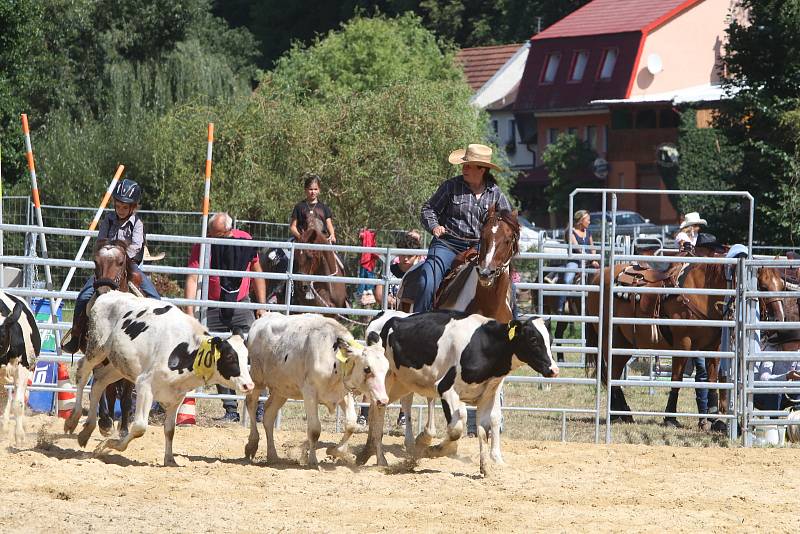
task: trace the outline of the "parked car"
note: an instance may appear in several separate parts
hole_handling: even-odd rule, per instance
[[[521,252],[539,252],[539,246],[540,236],[545,236],[544,247],[543,252],[554,254],[566,254],[566,250],[561,241],[553,239],[547,238],[544,233],[544,229],[537,227],[523,216],[518,216],[518,221],[520,225],[520,239],[519,243]]]
[[[677,230],[679,225],[662,225],[654,224],[640,214],[634,211],[617,211],[615,223],[615,236],[626,235],[635,238],[643,236],[656,236],[660,238],[663,232],[669,239]],[[603,212],[590,212],[590,223],[589,230],[595,238],[599,237],[601,229],[601,220],[603,216]],[[607,223],[607,232],[610,234],[611,213],[606,211],[605,215]]]

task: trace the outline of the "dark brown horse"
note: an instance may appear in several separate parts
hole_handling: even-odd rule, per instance
[[[347,295],[345,283],[299,281],[294,284],[294,300],[299,305],[347,308]],[[317,250],[295,249],[294,256],[294,272],[298,274],[332,276],[341,277],[346,276],[344,267],[333,251],[329,250]],[[308,228],[304,231],[297,243],[329,244],[328,240],[322,231],[310,224]],[[313,220],[310,216],[309,221]]]
[[[114,290],[130,293],[132,285],[138,293],[138,287],[141,282],[139,274],[132,270],[132,260],[128,257],[127,252],[128,242],[121,240],[100,239],[94,249],[95,279],[94,283],[95,295],[87,306],[87,315],[95,297]],[[99,404],[99,430],[105,436],[109,435],[113,427],[113,413],[116,400],[120,401],[121,414],[119,432],[121,437],[128,433],[129,416],[132,408],[132,401],[134,384],[127,380],[122,379],[108,386],[104,393],[105,401],[101,400]]]

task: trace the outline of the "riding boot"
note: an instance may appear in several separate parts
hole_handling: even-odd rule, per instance
[[[62,339],[61,347],[64,352],[74,354],[80,349],[81,351],[85,350],[85,335],[88,318],[84,309],[73,317],[73,323],[72,327]]]

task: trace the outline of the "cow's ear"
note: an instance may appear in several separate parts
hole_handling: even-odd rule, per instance
[[[549,317],[544,320],[544,323],[548,332],[552,331],[551,330],[551,318]]]
[[[381,339],[379,334],[375,331],[371,331],[368,335],[366,341],[368,346],[379,344],[381,343]]]
[[[232,330],[232,335],[239,336],[243,338],[244,336],[244,332],[242,328],[238,327],[233,327]]]
[[[221,337],[216,336],[212,338],[211,338],[210,342],[213,347],[219,347],[223,341]]]
[[[13,324],[18,322],[22,314],[22,303],[17,302],[14,307],[12,313],[6,318],[5,323],[6,327],[11,327]]]

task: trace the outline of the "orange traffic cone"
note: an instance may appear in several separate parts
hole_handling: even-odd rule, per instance
[[[66,419],[70,417],[75,406],[75,394],[71,392],[59,391],[57,395],[57,403],[58,417]],[[58,365],[57,384],[59,388],[70,386],[68,367],[63,362],[59,362]]]
[[[177,412],[176,421],[176,425],[192,425],[196,424],[196,403],[195,399],[186,397],[183,401]]]

